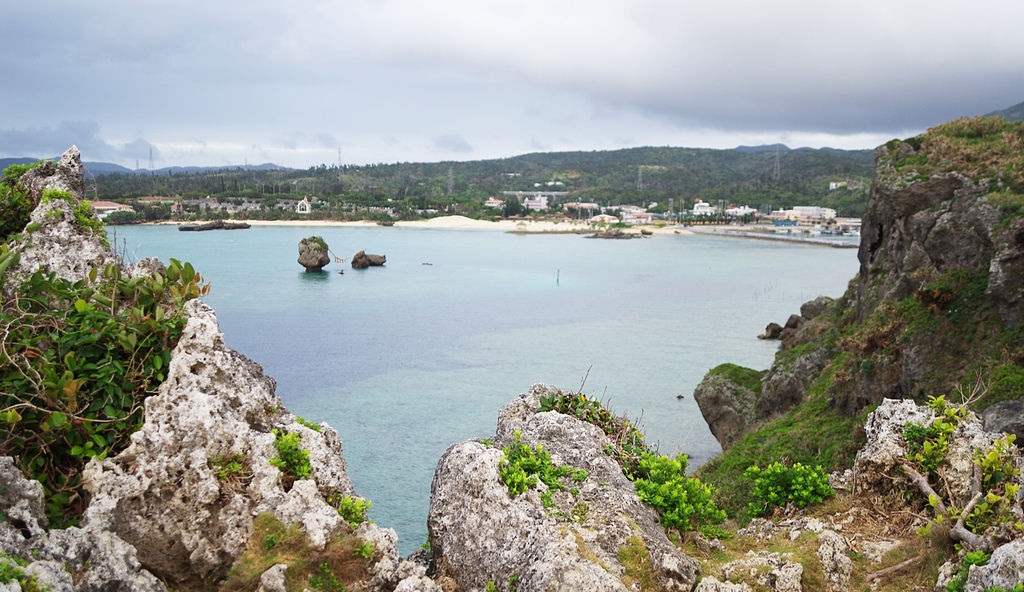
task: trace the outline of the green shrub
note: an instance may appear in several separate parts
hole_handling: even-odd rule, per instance
[[[4,169],[2,181],[0,181],[0,241],[5,241],[13,234],[21,232],[29,222],[32,206],[28,193],[20,182],[20,177],[31,168],[41,163],[33,165],[11,165]]]
[[[800,508],[819,503],[834,494],[824,470],[821,466],[809,467],[797,462],[789,467],[776,462],[762,470],[756,466],[749,467],[743,475],[753,482],[753,496],[755,500],[751,505],[750,511],[761,516],[776,507],[784,507],[790,504]]]
[[[274,445],[279,456],[269,460],[271,464],[281,470],[290,481],[311,477],[312,471],[309,459],[309,451],[301,448],[301,439],[299,434],[295,432],[287,432],[283,430],[274,429],[275,440]]]
[[[687,455],[679,455],[674,458],[647,452],[640,461],[638,476],[633,483],[640,500],[659,511],[662,525],[668,528],[675,528],[681,533],[695,530],[711,536],[720,536],[722,531],[716,527],[726,519],[725,511],[719,509],[713,500],[715,489],[696,478],[688,478],[685,474],[688,463]]]
[[[353,530],[368,519],[366,513],[372,506],[372,502],[357,497],[349,496],[340,497],[334,496],[327,501],[335,507],[338,512]]]
[[[143,399],[157,392],[186,319],[182,311],[185,302],[209,290],[191,266],[172,259],[163,276],[125,278],[117,265],[92,270],[87,279],[73,282],[39,270],[21,281],[0,307],[0,322],[4,326],[0,374],[0,453],[17,458],[24,473],[44,485],[48,518],[55,527],[75,522],[83,507],[85,497],[81,489],[81,471],[88,460],[118,453],[127,445],[129,435],[143,423]]]
[[[510,494],[514,497],[537,485],[538,479],[548,487],[548,493],[566,488],[561,482],[562,477],[571,477],[576,481],[585,480],[587,475],[585,470],[564,465],[557,467],[553,465],[549,452],[541,444],[534,447],[522,443],[520,433],[516,431],[512,444],[503,448],[504,458],[499,466],[499,475],[502,481],[508,488]]]
[[[955,569],[953,578],[947,584],[945,588],[947,592],[963,592],[969,573],[971,566],[983,566],[987,564],[991,557],[991,553],[983,551],[972,551],[966,553],[960,563]]]

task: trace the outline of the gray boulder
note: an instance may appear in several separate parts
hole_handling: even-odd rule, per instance
[[[693,394],[701,412],[711,431],[723,449],[727,449],[737,441],[759,421],[758,408],[758,394],[745,387],[730,380],[722,374],[708,374],[696,387]]]
[[[304,267],[309,272],[318,272],[331,261],[327,244],[319,237],[308,237],[301,240],[298,246],[298,263]]]
[[[361,250],[352,256],[351,262],[351,266],[356,269],[363,269],[375,266],[383,266],[386,262],[386,255],[367,254],[365,251]]]
[[[690,591],[698,576],[699,564],[679,552],[666,536],[655,511],[641,502],[616,462],[602,451],[611,441],[596,426],[557,412],[538,412],[540,396],[558,391],[539,384],[501,410],[492,445],[474,441],[453,445],[442,455],[432,483],[428,527],[433,560],[439,572],[453,579],[461,590],[483,590],[489,582],[502,586],[512,578],[519,592],[558,591],[563,590],[626,591],[628,577],[619,550],[629,548],[646,555],[660,590]],[[552,494],[553,507],[544,507],[541,490],[532,488],[513,498],[497,473],[503,458],[502,448],[512,443],[517,436],[529,446],[542,445],[550,454],[553,463],[587,470],[587,478],[576,485],[577,491],[559,491]]]
[[[996,549],[985,566],[972,566],[967,580],[963,588],[964,592],[983,592],[997,587],[1008,591],[1013,590],[1015,585],[1020,582],[1024,582],[1024,540],[1019,539],[1010,542]]]
[[[985,429],[990,432],[1014,434],[1018,442],[1024,442],[1024,400],[1018,399],[1017,400],[1003,401],[992,405],[984,410],[981,415],[984,423]]]

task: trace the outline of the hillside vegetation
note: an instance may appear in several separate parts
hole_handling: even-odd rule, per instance
[[[960,119],[934,128],[920,136],[886,145],[864,225],[870,228],[882,211],[902,210],[874,243],[865,235],[860,251],[861,271],[846,293],[801,330],[801,338],[777,354],[772,371],[799,374],[800,361],[818,359],[816,374],[799,376],[808,384],[800,403],[781,416],[766,419],[730,448],[702,468],[699,474],[725,492],[722,504],[740,516],[749,499],[739,479],[745,467],[781,460],[822,465],[829,470],[849,468],[864,439],[863,420],[884,398],[910,398],[920,403],[942,394],[955,401],[967,400],[975,411],[1024,395],[1024,336],[1020,322],[1009,321],[994,295],[989,260],[1002,258],[995,250],[1020,223],[1024,190],[1024,123],[1009,123],[997,118]],[[940,244],[932,217],[960,230]],[[988,228],[966,214],[987,210],[995,212]],[[947,178],[963,183],[960,196],[939,183]],[[921,190],[936,190],[931,202],[920,196]]]
[[[487,197],[502,197],[502,191],[556,191],[568,194],[553,201],[552,210],[572,201],[595,202],[602,206],[658,204],[652,209],[661,212],[688,210],[696,199],[767,209],[805,205],[831,206],[845,216],[861,216],[873,167],[872,151],[815,150],[768,147],[726,150],[650,147],[610,151],[539,153],[504,159],[457,162],[379,164],[366,166],[321,165],[304,170],[224,170],[212,172],[161,174],[110,174],[97,177],[93,190],[100,199],[129,203],[145,218],[170,217],[169,207],[138,200],[145,197],[188,199],[214,198],[225,204],[241,204],[243,200],[254,200],[269,207],[284,199],[315,197],[313,218],[372,218],[373,208],[388,208],[395,218],[416,218],[436,212],[481,217],[502,213],[482,207]],[[246,216],[286,216],[292,212],[247,212]],[[841,190],[829,191],[829,182],[847,183]]]

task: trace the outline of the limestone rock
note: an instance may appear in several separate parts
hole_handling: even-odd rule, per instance
[[[907,446],[903,436],[904,427],[909,421],[926,426],[936,417],[930,407],[916,405],[913,401],[886,399],[869,417],[865,424],[867,442],[857,454],[854,467],[858,492],[874,491],[881,494],[913,488],[900,468],[907,458]],[[950,435],[945,461],[937,470],[937,480],[943,484],[943,490],[953,497],[958,507],[964,507],[974,493],[975,460],[979,451],[989,450],[1001,435],[985,431],[979,416],[969,412]]]
[[[331,261],[328,247],[324,241],[318,237],[309,237],[301,240],[298,246],[298,250],[299,256],[297,261],[301,265],[309,272],[318,272]]]
[[[78,149],[72,145],[62,156],[59,162],[47,161],[25,173],[20,180],[28,190],[30,200],[35,206],[30,216],[30,224],[39,226],[13,248],[20,253],[18,264],[9,268],[7,273],[12,277],[24,277],[36,271],[51,272],[62,278],[77,281],[87,277],[92,269],[112,264],[119,265],[130,278],[145,274],[154,267],[159,267],[159,263],[147,258],[133,266],[123,264],[102,241],[100,237],[85,230],[76,219],[73,209],[78,202],[84,199],[83,167]],[[42,194],[46,189],[56,189],[69,192],[72,196],[71,202],[59,199],[41,202]],[[12,286],[17,282],[5,282],[4,286]]]
[[[165,586],[141,565],[132,546],[110,532],[98,529],[79,528],[45,531],[42,527],[46,522],[43,511],[43,492],[40,482],[25,478],[11,457],[0,457],[0,507],[7,519],[0,524],[0,552],[30,562],[22,570],[25,574],[36,577],[38,583],[48,590],[86,592],[116,589],[161,592],[166,590]]]
[[[802,592],[801,580],[803,568],[800,564],[788,560],[778,553],[758,552],[750,551],[745,558],[731,562],[721,568],[721,572],[703,579],[693,592],[744,592],[756,590],[763,590],[773,592]]]
[[[1005,590],[1012,590],[1017,583],[1024,582],[1024,540],[1019,539],[1001,546],[993,551],[991,558],[985,566],[972,566],[968,579],[963,587],[964,592],[982,592],[998,587]]]
[[[365,251],[361,250],[352,256],[351,266],[356,269],[364,269],[373,266],[383,266],[386,262],[386,256],[384,255],[367,254]]]
[[[784,328],[776,322],[770,322],[766,327],[764,333],[758,336],[759,339],[768,340],[776,340],[780,339]]]
[[[82,481],[93,497],[84,517],[88,525],[109,529],[135,545],[144,564],[172,582],[208,581],[223,575],[232,560],[241,554],[251,531],[254,514],[271,511],[286,523],[302,522],[315,546],[322,544],[342,527],[340,517],[321,498],[331,493],[352,494],[336,432],[324,425],[319,433],[295,422],[275,395],[275,384],[257,364],[225,346],[212,309],[196,299],[185,305],[189,319],[171,359],[167,377],[157,394],[146,401],[145,425],[133,435],[129,447],[118,456],[88,464]],[[280,471],[268,461],[276,456],[273,428],[299,433],[303,448],[309,450],[314,482],[298,482],[287,491]],[[238,454],[251,466],[251,473],[232,486],[217,479],[216,462]]]
[[[602,451],[611,442],[596,426],[556,412],[538,412],[540,396],[555,391],[539,384],[501,409],[493,445],[472,441],[453,445],[442,456],[432,483],[428,530],[435,566],[465,590],[483,590],[489,582],[503,583],[514,576],[518,592],[569,590],[626,591],[622,580],[626,573],[618,551],[627,546],[646,548],[660,590],[690,591],[700,569],[695,561],[681,554],[667,538],[654,510],[640,502],[618,465]],[[527,446],[544,445],[555,465],[568,465],[588,471],[587,479],[577,485],[579,494],[562,490],[552,494],[553,508],[544,508],[539,490],[532,488],[513,498],[497,472],[503,457],[502,447],[511,444],[517,432]]]
[[[727,449],[742,437],[760,419],[757,410],[758,394],[720,374],[707,375],[696,388],[693,395],[708,426],[723,449]]]
[[[845,592],[849,590],[853,566],[853,562],[849,555],[850,545],[843,537],[831,530],[824,530],[819,534],[817,556],[828,587],[828,592]]]
[[[930,408],[919,406],[911,400],[885,399],[868,418],[865,424],[866,443],[856,455],[855,466],[855,481],[858,491],[873,491],[884,492],[902,490],[907,486],[906,480],[895,482],[892,474],[900,474],[896,470],[906,459],[907,449],[903,434],[904,425],[909,422],[927,425],[935,417]]]

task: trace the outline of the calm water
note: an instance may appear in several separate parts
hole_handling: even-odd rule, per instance
[[[403,554],[423,544],[430,483],[437,460],[450,444],[493,434],[499,408],[538,382],[584,391],[643,424],[649,441],[668,454],[686,452],[695,467],[720,451],[690,394],[708,369],[726,361],[760,369],[769,367],[777,345],[755,339],[769,321],[782,322],[804,302],[820,295],[839,296],[857,270],[856,251],[721,237],[669,235],[630,241],[589,240],[573,235],[514,235],[498,231],[391,228],[254,227],[248,230],[181,233],[174,226],[116,227],[116,241],[130,259],[151,256],[191,261],[213,288],[206,300],[216,309],[227,344],[257,361],[278,383],[278,393],[290,410],[310,420],[329,422],[341,435],[350,476],[359,494],[372,500],[371,518],[398,531]],[[360,271],[332,262],[322,274],[308,274],[296,263],[298,241],[313,234],[323,237],[337,256],[348,257],[359,250],[387,255],[387,266]]]

